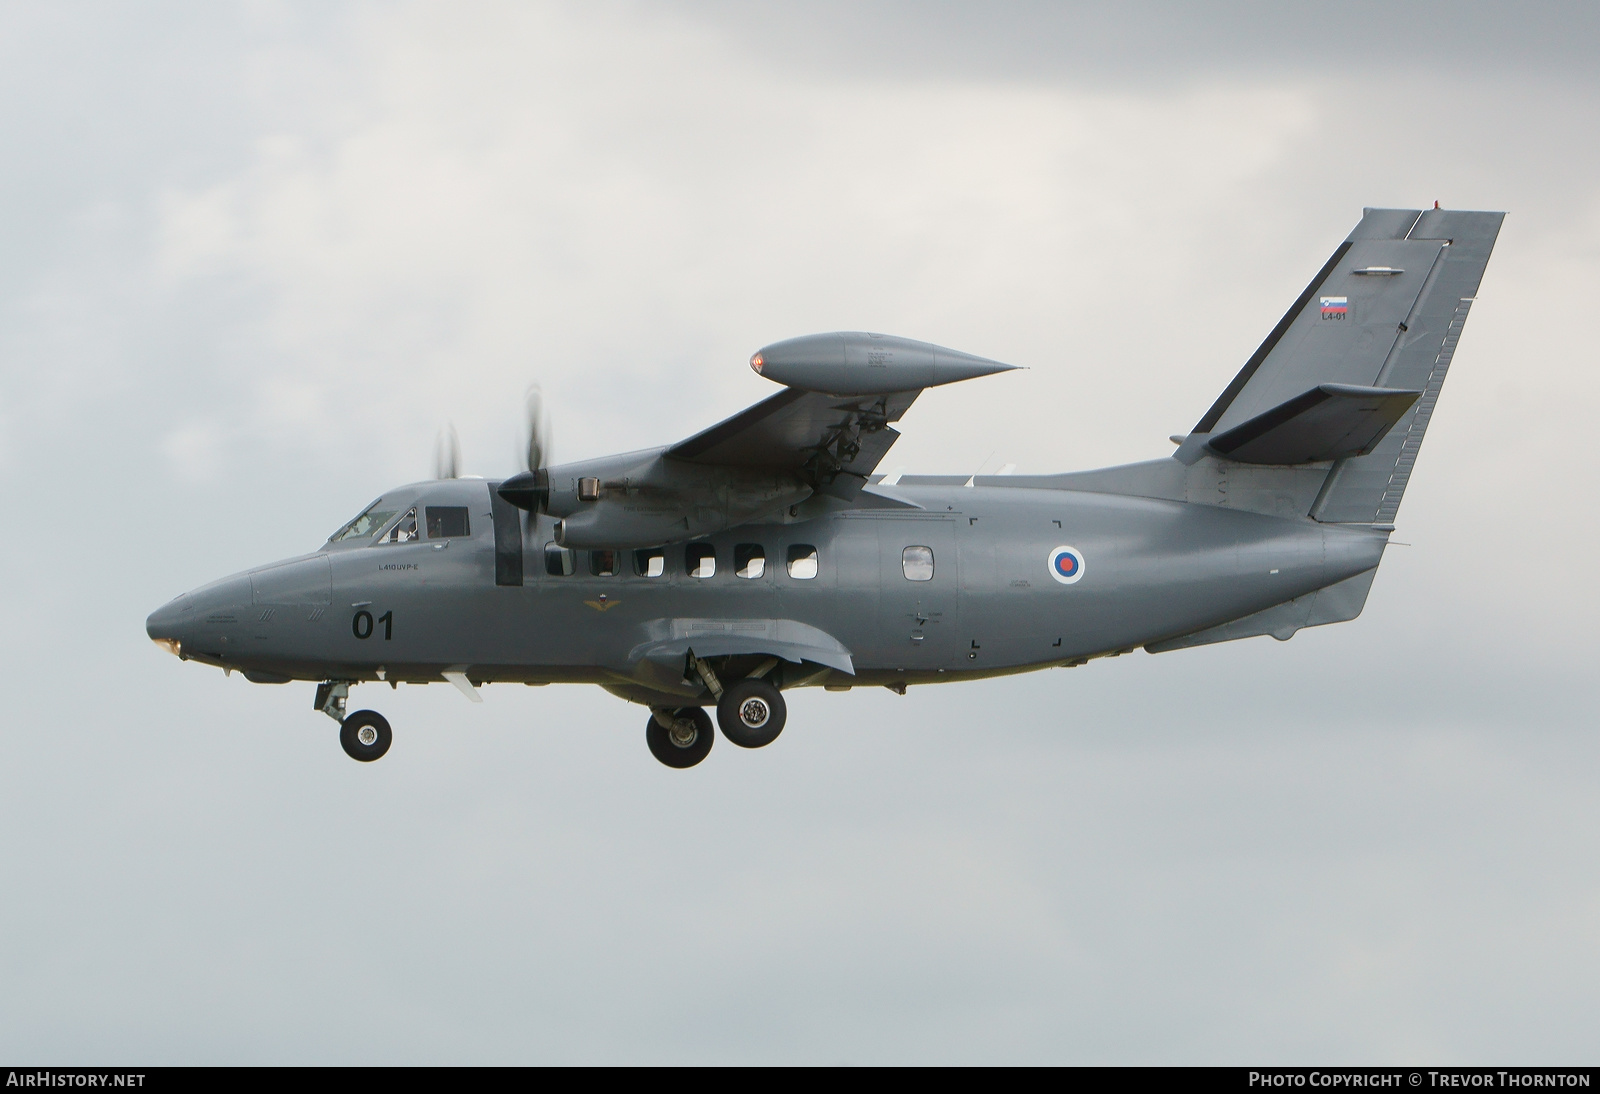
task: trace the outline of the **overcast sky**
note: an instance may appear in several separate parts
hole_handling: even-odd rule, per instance
[[[11,532],[0,540],[7,697],[0,748],[0,1058],[55,1063],[343,1062],[1593,1062],[1600,998],[1600,752],[1594,717],[1597,361],[1588,327],[1600,295],[1600,30],[1591,5],[1282,4],[291,5],[13,4],[0,9],[0,467]],[[475,707],[449,687],[356,690],[395,723],[396,744],[381,764],[352,764],[304,684],[266,688],[167,656],[144,638],[143,617],[178,591],[310,548],[384,489],[428,475],[437,429],[455,423],[469,473],[514,471],[522,392],[534,380],[549,394],[559,459],[674,441],[772,392],[744,363],[760,344],[815,330],[880,329],[1029,367],[922,397],[884,466],[931,472],[1070,470],[1166,455],[1370,204],[1510,212],[1457,356],[1365,615],[1342,626],[908,694],[792,692],[789,728],[775,746],[669,772],[644,750],[642,711],[595,689],[493,687]]]

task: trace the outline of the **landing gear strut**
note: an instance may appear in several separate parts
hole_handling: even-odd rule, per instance
[[[653,710],[646,729],[647,744],[652,754],[664,765],[675,768],[689,768],[701,762],[709,752],[715,739],[710,716],[700,707],[677,708],[658,708]]]

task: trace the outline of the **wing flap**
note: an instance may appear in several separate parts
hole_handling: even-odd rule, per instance
[[[853,498],[900,434],[889,424],[899,420],[919,395],[920,390],[856,397],[838,397],[789,388],[665,450],[665,457],[706,465],[750,467],[792,472],[801,476],[820,493]]]

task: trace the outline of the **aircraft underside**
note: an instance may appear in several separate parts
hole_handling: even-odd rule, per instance
[[[629,552],[560,548],[533,523],[521,585],[496,585],[490,483],[456,480],[393,491],[395,508],[464,508],[490,517],[484,533],[451,538],[447,548],[423,534],[412,540],[302,558],[238,576],[187,596],[174,613],[196,621],[183,639],[183,657],[244,672],[254,682],[322,681],[316,706],[343,722],[349,687],[362,682],[414,685],[449,682],[473,698],[487,684],[593,684],[678,724],[740,687],[768,725],[785,709],[781,692],[797,687],[904,689],[1085,663],[1257,613],[1370,571],[1380,561],[1386,534],[1209,505],[1028,486],[870,487],[866,507],[837,502],[785,522],[748,525],[704,539]]]

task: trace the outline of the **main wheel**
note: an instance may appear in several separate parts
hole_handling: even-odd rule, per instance
[[[764,679],[744,679],[733,684],[724,691],[717,709],[718,722],[724,736],[736,745],[747,748],[758,748],[769,744],[779,736],[786,722],[786,702],[777,688]]]
[[[690,707],[663,712],[671,721],[671,727],[663,726],[654,712],[648,720],[646,734],[647,744],[652,754],[664,765],[675,768],[689,768],[701,762],[710,751],[715,738],[710,716],[702,708]]]
[[[387,752],[392,742],[392,732],[389,722],[378,712],[370,710],[361,710],[348,715],[340,724],[340,743],[348,755],[358,761],[369,762],[379,759]]]

